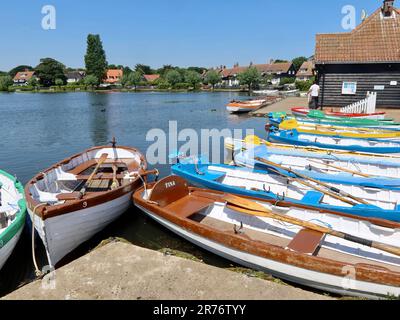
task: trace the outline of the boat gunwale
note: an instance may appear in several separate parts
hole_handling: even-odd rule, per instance
[[[376,284],[386,285],[400,287],[400,273],[386,268],[381,268],[371,264],[354,264],[341,262],[326,258],[318,257],[287,250],[282,247],[257,240],[251,240],[242,235],[236,235],[225,232],[197,222],[190,219],[175,215],[171,212],[147,201],[143,199],[144,188],[142,187],[134,192],[133,198],[135,205],[142,207],[184,229],[211,240],[226,246],[243,252],[247,252],[263,258],[269,259],[311,271],[325,273],[341,277],[346,277],[342,268],[352,266],[355,270],[356,280],[364,281]],[[223,192],[192,187],[189,188],[190,193],[197,191],[205,192],[210,194],[219,195],[226,194]],[[155,183],[148,184],[148,188],[154,187]],[[252,198],[244,196],[244,198]]]
[[[13,182],[15,187],[17,191],[22,197],[18,202],[19,211],[16,214],[15,218],[12,222],[0,235],[0,250],[4,246],[24,227],[27,207],[25,199],[24,188],[17,178],[6,172],[0,169],[0,175],[2,175],[9,179]]]
[[[142,184],[138,175],[134,180],[125,185],[122,185],[115,189],[103,192],[96,192],[95,196],[91,193],[89,197],[71,201],[67,204],[62,204],[54,206],[48,206],[48,205],[37,208],[35,214],[43,220],[96,206],[105,202],[111,201],[121,197],[128,193],[132,192]],[[107,145],[99,146],[92,147],[62,160],[34,176],[25,186],[25,195],[27,207],[31,211],[41,203],[32,198],[29,188],[42,179],[44,174],[59,167],[68,163],[72,160],[86,153],[101,149],[108,149],[114,147]],[[148,166],[147,160],[146,160],[144,155],[136,148],[125,146],[120,146],[118,145],[114,148],[127,150],[138,154],[142,165],[142,170],[146,170]]]

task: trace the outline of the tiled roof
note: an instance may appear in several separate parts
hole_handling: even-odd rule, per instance
[[[144,75],[145,80],[149,82],[152,82],[160,78],[160,75],[158,74],[155,74],[151,75]]]
[[[119,82],[123,75],[123,70],[119,69],[111,69],[107,70],[106,78],[105,82],[110,83],[114,83]]]
[[[33,77],[34,73],[34,71],[22,71],[17,73],[14,78],[14,81],[20,81],[25,80],[23,81],[28,81]]]
[[[392,17],[384,18],[380,8],[355,29],[349,33],[327,34],[318,34],[316,37],[316,46],[315,59],[317,64],[324,63],[358,63],[381,62],[400,62],[400,10],[394,9]]]
[[[216,71],[220,73],[222,77],[227,78],[225,77],[234,76],[244,72],[245,71],[250,67],[255,67],[261,73],[269,73],[273,74],[282,73],[287,73],[291,67],[293,63],[289,62],[287,63],[266,64],[262,64],[247,66],[237,66],[233,68],[217,69]]]
[[[84,72],[80,71],[69,71],[71,72],[67,72],[66,75],[67,79],[83,79],[85,74]]]
[[[314,76],[314,72],[313,71],[315,67],[315,65],[313,61],[305,61],[302,65],[298,71],[296,75],[297,77],[306,76]]]

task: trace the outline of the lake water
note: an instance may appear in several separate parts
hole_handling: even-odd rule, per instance
[[[252,118],[246,115],[230,115],[225,108],[226,103],[233,99],[245,98],[236,93],[79,93],[41,94],[16,93],[12,94],[0,94],[0,112],[2,120],[0,135],[0,168],[17,176],[24,185],[29,179],[42,170],[61,160],[95,145],[105,145],[115,136],[118,144],[136,147],[144,153],[153,142],[146,142],[146,135],[152,128],[160,128],[167,132],[170,119],[177,122],[179,130],[190,128],[198,132],[202,129],[254,129],[257,135],[264,136],[265,120],[258,118]],[[70,260],[79,257],[94,248],[103,240],[112,237],[121,237],[136,245],[156,250],[167,248],[188,253],[208,263],[227,268],[230,263],[195,247],[171,233],[147,218],[137,208],[132,208],[119,219],[89,241],[78,248],[71,256]],[[34,278],[30,239],[26,231],[8,262],[0,272],[0,296],[15,289],[19,285]],[[46,262],[45,253],[40,241],[36,241],[39,265],[43,266]],[[158,166],[163,177],[170,173],[168,165]]]

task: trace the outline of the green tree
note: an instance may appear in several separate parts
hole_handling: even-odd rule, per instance
[[[29,71],[33,71],[33,68],[31,66],[27,65],[22,65],[18,66],[10,70],[8,73],[13,79],[17,73],[20,72],[27,70]]]
[[[163,67],[157,70],[157,74],[159,74],[163,77],[165,77],[168,72],[172,70],[173,70],[177,69],[171,65],[164,65]]]
[[[201,67],[188,67],[187,70],[190,71],[194,71],[200,74],[200,75],[204,73],[206,70],[207,72],[207,68]]]
[[[55,79],[61,79],[62,81],[66,81],[66,77],[64,73],[65,66],[61,63],[51,58],[45,58],[40,60],[40,64],[35,67],[35,72],[36,76],[40,79],[40,83],[45,86],[50,86],[55,84]]]
[[[136,64],[135,68],[135,72],[139,72],[140,73],[143,75],[148,74],[153,74],[154,72],[151,68],[150,66],[142,64]]]
[[[128,82],[132,85],[134,86],[136,92],[136,90],[138,85],[139,85],[143,78],[143,75],[138,71],[137,71],[130,73],[128,76]]]
[[[185,81],[189,84],[195,89],[201,81],[201,77],[199,73],[195,71],[187,71],[185,77]]]
[[[254,67],[251,67],[242,73],[238,74],[238,79],[241,85],[247,85],[248,87],[249,92],[251,92],[252,88],[260,83],[261,79],[261,75],[259,71]]]
[[[214,70],[212,70],[208,72],[205,78],[205,82],[208,84],[212,85],[212,89],[214,90],[215,89],[215,85],[221,82],[221,78],[220,74],[216,71]]]
[[[133,70],[127,66],[125,67],[123,67],[123,74],[126,75],[127,75],[133,72]]]
[[[0,76],[0,91],[8,91],[8,88],[13,84],[13,80],[12,80],[11,76],[7,75],[3,76]]]
[[[28,81],[28,85],[34,88],[36,88],[39,84],[38,79],[34,76]]]
[[[87,75],[84,79],[84,84],[87,86],[92,88],[93,89],[94,87],[99,85],[99,79],[94,75]]]
[[[106,73],[107,65],[108,65],[105,52],[103,48],[102,42],[99,35],[89,34],[87,38],[87,49],[85,57],[85,61],[86,71],[88,75],[93,75],[99,80],[97,81],[102,81]]]
[[[61,79],[57,78],[56,80],[55,78],[55,85],[59,87],[63,86],[64,85],[64,81]]]
[[[169,84],[173,86],[173,87],[177,85],[177,84],[182,82],[182,78],[180,72],[176,70],[171,70],[167,72],[165,76],[166,80],[170,83]]]
[[[292,62],[297,73],[298,69],[299,70],[303,63],[307,61],[308,59],[306,57],[302,56],[300,57],[294,58]]]

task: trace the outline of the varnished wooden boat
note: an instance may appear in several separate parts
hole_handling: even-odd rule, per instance
[[[145,171],[147,166],[145,158],[138,150],[128,147],[114,146],[98,146],[72,156],[60,162],[38,174],[26,185],[25,192],[29,215],[33,224],[44,244],[50,265],[54,266],[67,254],[119,217],[130,206],[132,193],[142,184],[142,177],[149,173]]]
[[[25,224],[26,214],[26,205],[24,197],[24,189],[20,182],[13,176],[1,170],[0,171],[0,269],[1,269],[13,251],[21,235]]]
[[[282,201],[277,205],[270,201],[263,201],[253,198],[238,198],[225,193],[203,189],[189,187],[186,181],[179,177],[172,176],[136,191],[133,198],[135,205],[156,221],[187,240],[207,250],[244,266],[260,270],[289,281],[326,291],[347,295],[370,297],[383,297],[390,295],[400,296],[400,260],[396,249],[396,255],[387,251],[369,247],[372,242],[379,241],[389,245],[398,246],[400,233],[399,224],[383,225],[367,219],[353,219],[353,217],[332,215],[328,212],[317,212],[301,206],[289,206]],[[331,230],[338,230],[343,233],[350,233],[343,238],[309,229],[309,223],[327,227]],[[259,211],[254,211],[255,205],[275,214],[271,217]],[[302,224],[285,223],[294,219]],[[307,229],[301,226],[307,224]]]
[[[259,99],[259,100],[239,101],[234,101],[230,102],[227,106],[227,110],[232,113],[242,113],[247,112],[254,111],[258,109],[264,105],[267,101],[266,99]]]

